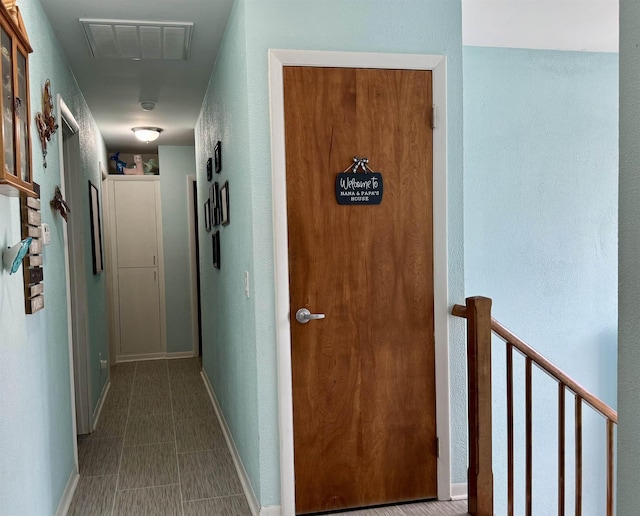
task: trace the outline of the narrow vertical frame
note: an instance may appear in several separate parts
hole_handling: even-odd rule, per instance
[[[102,236],[100,211],[99,192],[96,186],[91,183],[91,181],[88,181],[90,200],[90,215],[91,233],[92,251],[93,273],[95,275],[102,273],[104,266],[102,244]]]

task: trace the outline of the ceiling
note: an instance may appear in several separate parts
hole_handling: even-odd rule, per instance
[[[109,151],[156,153],[158,145],[194,145],[194,129],[232,4],[233,0],[110,0],[40,0],[58,38],[82,92],[104,138]],[[94,59],[80,19],[86,19],[192,23],[190,52],[188,60],[151,58],[131,59],[106,57]],[[137,126],[150,126],[163,128],[159,139],[151,144],[137,141],[130,128]],[[140,105],[143,100],[157,103],[152,111],[144,111]]]
[[[619,28],[619,0],[462,0],[463,26],[463,44],[470,46],[496,47],[618,53]]]
[[[158,145],[192,145],[194,141],[194,128],[231,8],[234,0],[89,0],[40,0],[66,55],[73,72],[110,151],[156,153]],[[617,51],[618,0],[463,0],[463,37],[465,45],[549,48],[568,50]],[[81,23],[80,19],[99,19],[156,22],[185,22],[193,24],[189,60],[94,58]],[[130,129],[136,126],[153,126],[162,128],[163,132],[157,142],[146,144],[137,141]],[[140,105],[142,101],[156,102],[155,110],[145,112]]]

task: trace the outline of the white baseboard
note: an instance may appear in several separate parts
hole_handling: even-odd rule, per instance
[[[193,351],[187,351],[185,352],[171,352],[166,354],[166,358],[170,360],[173,359],[177,359],[192,358],[196,357],[196,356]]]
[[[97,404],[96,408],[93,413],[92,422],[90,431],[94,431],[97,427],[98,421],[111,384],[110,380],[108,380],[103,387],[103,389]]]
[[[136,361],[154,360],[169,359],[175,359],[192,358],[195,356],[193,351],[187,351],[185,352],[165,352],[144,354],[130,355],[124,355],[116,357],[116,363],[122,363]]]
[[[455,484],[451,484],[451,498],[453,501],[464,500],[468,498],[468,488],[467,483],[459,483]]]
[[[205,371],[202,369],[201,374],[202,378],[211,400],[216,414],[224,435],[228,448],[230,452],[246,498],[250,509],[253,516],[279,516],[281,512],[264,512],[260,507],[243,464],[236,447],[234,441],[216,397]],[[270,507],[265,509],[270,511]]]
[[[271,506],[267,507],[261,507],[260,510],[260,516],[281,516],[282,514],[282,510],[281,506]]]
[[[64,490],[55,515],[58,516],[66,516],[70,506],[80,477],[78,471],[75,466],[74,467],[68,480]]]

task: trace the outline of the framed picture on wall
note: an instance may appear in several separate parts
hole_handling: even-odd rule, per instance
[[[207,232],[211,231],[211,216],[210,199],[207,199],[204,206],[204,211],[205,227]]]
[[[230,223],[229,214],[229,185],[227,180],[220,190],[220,202],[221,220],[221,224],[226,226]]]
[[[212,191],[211,195],[212,203],[212,226],[218,226],[220,223],[221,214],[220,205],[220,191],[218,182],[214,182]]]
[[[92,248],[93,270],[93,274],[100,274],[104,268],[102,248],[101,221],[100,217],[99,196],[99,192],[96,186],[94,186],[89,180],[90,210],[90,216],[91,236]]]
[[[216,196],[217,192],[216,190],[216,186],[214,186],[218,183],[212,183],[209,190],[209,197],[210,207],[212,211],[214,210],[217,205],[217,200]],[[213,219],[213,212],[212,214],[212,221]]]
[[[221,146],[221,141],[217,141],[217,142],[214,148],[215,171],[218,175],[221,171],[222,167]]]
[[[206,165],[207,181],[211,181],[213,172],[212,158],[208,158]]]
[[[212,236],[213,264],[214,268],[219,269],[221,268],[220,257],[220,232],[216,231]]]

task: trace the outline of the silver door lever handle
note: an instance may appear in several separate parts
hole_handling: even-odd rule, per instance
[[[321,313],[319,314],[314,314],[310,312],[307,308],[300,308],[296,313],[296,319],[299,323],[304,324],[308,323],[311,320],[324,319],[326,315]]]

